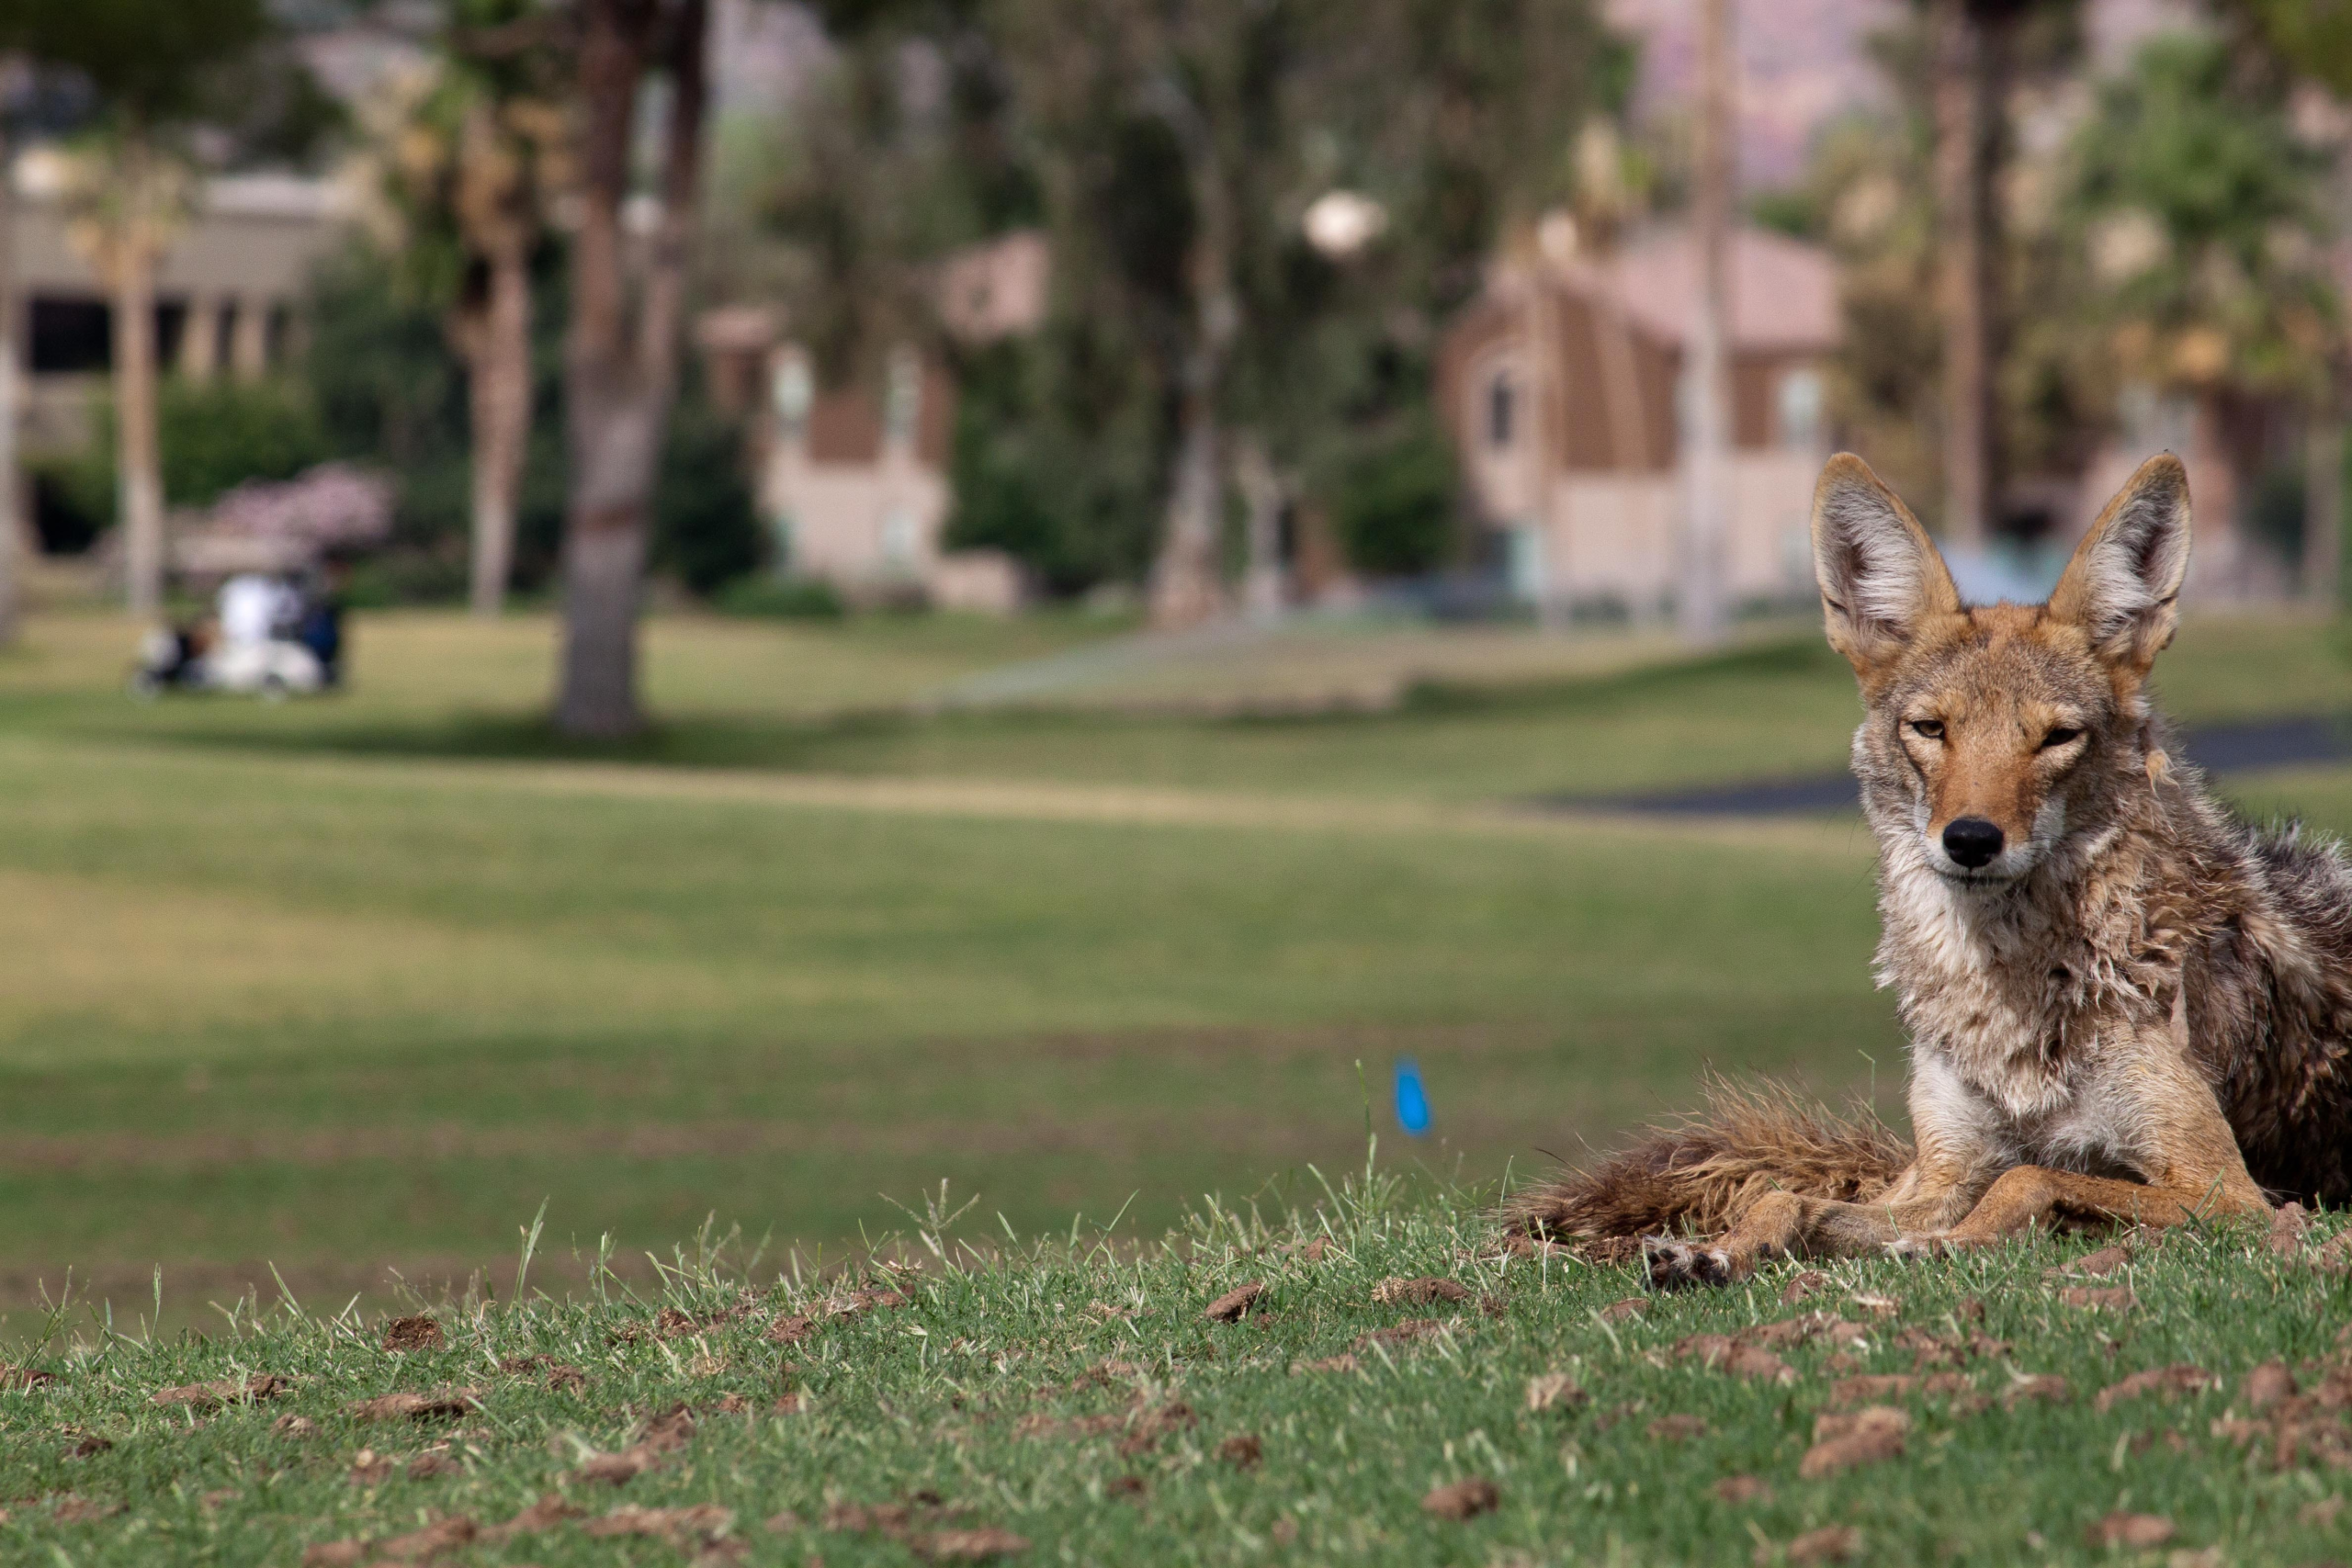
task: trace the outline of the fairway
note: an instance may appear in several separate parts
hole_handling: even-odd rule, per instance
[[[70,1265],[104,1295],[144,1300],[158,1263],[179,1311],[280,1272],[301,1291],[378,1293],[389,1277],[448,1280],[509,1252],[515,1229],[547,1200],[551,1280],[607,1234],[625,1255],[666,1247],[707,1216],[831,1258],[944,1179],[1026,1233],[1084,1214],[1152,1235],[1201,1192],[1297,1198],[1306,1169],[1360,1159],[1367,1113],[1392,1156],[1474,1181],[1529,1169],[1690,1102],[1705,1069],[1770,1071],[1897,1103],[1903,1058],[1889,1001],[1871,988],[1871,840],[1856,819],[1679,824],[1533,813],[1528,798],[1835,767],[1856,710],[1849,674],[1813,641],[1773,635],[1694,665],[1660,664],[1640,645],[1417,649],[1268,646],[1264,660],[1388,670],[1409,694],[1385,711],[1313,716],[1175,716],[1082,704],[924,716],[918,704],[948,682],[1101,639],[1097,624],[877,620],[807,629],[673,618],[651,626],[649,683],[665,727],[644,744],[594,754],[556,749],[532,717],[552,639],[547,624],[410,615],[361,619],[348,697],[273,707],[207,701],[135,705],[118,694],[121,622],[56,615],[0,670],[0,1289],[12,1317]],[[2352,680],[2324,627],[2193,623],[2164,670],[2194,716],[2352,710]],[[2352,824],[2347,775],[2328,768],[2237,784],[2252,799]],[[1399,1055],[1419,1060],[1437,1115],[1429,1139],[1405,1140],[1387,1116],[1387,1074]]]

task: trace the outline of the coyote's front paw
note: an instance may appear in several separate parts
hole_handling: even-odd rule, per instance
[[[1945,1257],[1955,1246],[1947,1235],[1940,1234],[1928,1234],[1900,1237],[1884,1245],[1885,1255],[1892,1258],[1907,1261],[1922,1261]]]
[[[1719,1247],[1703,1247],[1660,1235],[1643,1238],[1643,1255],[1647,1283],[1655,1291],[1672,1291],[1706,1286],[1721,1286],[1732,1283],[1734,1273],[1730,1255]]]

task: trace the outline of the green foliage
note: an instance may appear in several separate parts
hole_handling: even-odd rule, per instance
[[[166,505],[203,509],[242,481],[288,479],[334,454],[309,389],[298,380],[277,379],[251,382],[225,378],[198,382],[169,377],[158,388],[158,438]],[[61,504],[93,533],[110,525],[117,514],[114,409],[110,400],[101,396],[92,406],[93,439],[81,452],[44,464],[42,471]]]
[[[2127,324],[2126,369],[2158,385],[2209,387],[2223,382],[2260,390],[2316,392],[2326,378],[2339,310],[2324,250],[2325,155],[2293,134],[2280,85],[2246,72],[2223,40],[2175,34],[2150,40],[2129,73],[2101,87],[2097,111],[2077,137],[2079,175],[2073,198],[2094,274],[2101,278],[2106,316]]]
[[[311,281],[311,348],[304,368],[330,451],[392,473],[398,484],[392,557],[373,570],[384,591],[435,599],[463,592],[469,518],[470,436],[464,367],[452,347],[438,304],[412,287],[405,263],[357,243],[324,264]],[[535,258],[534,418],[518,500],[516,583],[527,589],[548,581],[558,560],[565,501],[560,409],[562,308],[561,254],[550,246]]]
[[[107,105],[136,124],[153,125],[189,116],[204,106],[208,70],[228,63],[264,40],[271,26],[263,0],[74,0],[68,4],[35,2],[0,9],[0,46],[21,51],[46,63],[69,68],[87,77]]]
[[[1452,446],[1430,420],[1415,421],[1389,439],[1372,446],[1346,466],[1332,493],[1333,514],[1350,561],[1362,570],[1379,577],[1409,577],[1426,573],[1446,562],[1455,542],[1457,479]]]
[[[759,618],[823,621],[841,620],[848,611],[839,593],[825,581],[811,579],[778,580],[769,576],[741,577],[728,583],[716,596],[716,605],[729,614]]]
[[[956,503],[944,534],[950,548],[999,548],[1022,562],[1049,594],[1073,594],[1103,581],[1138,576],[1148,558],[1157,496],[1159,420],[1137,384],[1139,366],[1099,348],[1087,323],[1064,320],[1037,339],[1000,343],[962,357],[950,476]]]
[[[706,597],[757,570],[765,553],[766,540],[755,511],[740,423],[720,414],[706,399],[695,393],[681,399],[672,414],[655,488],[653,558],[656,568],[674,573],[692,592]]]

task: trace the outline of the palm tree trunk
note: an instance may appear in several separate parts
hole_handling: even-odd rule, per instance
[[[523,245],[503,245],[490,257],[490,296],[470,369],[469,389],[473,454],[471,495],[472,519],[470,605],[475,616],[494,619],[500,615],[512,570],[517,492],[531,420],[530,339],[531,293],[527,255]]]
[[[1283,608],[1285,584],[1280,547],[1281,519],[1285,499],[1284,485],[1257,433],[1244,430],[1236,438],[1235,479],[1247,510],[1247,566],[1243,590],[1243,607],[1250,619],[1263,623],[1278,620]]]
[[[1686,526],[1676,611],[1684,640],[1706,645],[1722,636],[1724,618],[1723,554],[1730,482],[1728,254],[1733,178],[1731,54],[1729,0],[1702,0],[1702,101],[1694,199],[1702,274],[1700,310],[1690,341],[1689,446],[1685,465]]]
[[[632,334],[619,211],[628,190],[630,135],[639,87],[664,16],[659,6],[621,0],[589,0],[580,50],[581,96],[587,126],[581,221],[571,243],[572,303],[566,367],[567,419],[571,482],[563,554],[564,638],[555,724],[565,734],[591,738],[626,737],[644,727],[637,692],[637,630],[653,490],[675,374],[685,259],[698,178],[707,0],[680,0],[667,17],[672,85],[660,224],[652,240]]]
[[[9,151],[4,129],[0,129],[0,648],[12,644],[17,636],[20,600],[19,577],[23,523],[19,512],[19,473],[17,455],[18,363],[18,300],[14,283],[13,188]]]
[[[161,612],[165,571],[164,518],[157,427],[153,280],[154,259],[141,234],[129,234],[115,263],[112,315],[119,518],[124,530],[128,605],[134,615],[151,619]]]
[[[1940,231],[1940,292],[1945,332],[1945,539],[1962,547],[1981,548],[1989,536],[1997,464],[1992,385],[1992,131],[1997,108],[1995,30],[1976,17],[1966,0],[1935,0],[1930,20],[1934,55],[1935,173]]]

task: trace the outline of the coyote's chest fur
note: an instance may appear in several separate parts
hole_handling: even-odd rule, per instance
[[[2142,1119],[2151,1050],[2186,1057],[2215,1092],[2258,1181],[2280,1193],[2340,1200],[2352,1195],[2352,1091],[2342,1072],[2352,1012],[2352,879],[2333,849],[2263,834],[2233,820],[2186,769],[2148,768],[2144,751],[2108,760],[2113,781],[2093,824],[2058,834],[2046,858],[2019,882],[1987,889],[1958,886],[1927,863],[1908,804],[1882,789],[1871,813],[1881,841],[1880,983],[1894,988],[1912,1042],[1918,1098],[1969,1131],[1992,1164],[2026,1163],[2149,1179],[2142,1153],[2155,1141]]]

